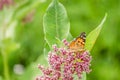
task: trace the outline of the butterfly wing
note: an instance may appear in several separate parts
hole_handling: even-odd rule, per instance
[[[81,36],[78,36],[75,40],[70,43],[69,48],[72,50],[79,50],[84,49],[86,37],[86,34],[87,33],[83,32],[79,35]]]

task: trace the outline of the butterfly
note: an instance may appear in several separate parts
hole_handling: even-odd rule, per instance
[[[80,51],[84,51],[86,49],[84,49],[86,38],[86,33],[84,32],[82,32],[78,37],[69,44],[69,49],[75,52]]]

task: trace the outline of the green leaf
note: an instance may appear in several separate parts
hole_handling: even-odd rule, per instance
[[[44,53],[44,57],[45,59],[48,55],[48,53],[50,50],[49,46],[46,42],[45,45],[43,52]]]
[[[71,34],[70,32],[67,38],[68,42],[69,41],[73,40],[73,36]]]
[[[107,17],[107,14],[105,14],[105,15],[98,27],[94,29],[94,30],[89,33],[86,39],[86,43],[85,48],[86,49],[90,51],[91,51],[92,48],[95,43],[96,40],[99,35],[103,25]]]
[[[53,0],[49,6],[44,16],[43,21],[43,25],[44,29],[45,39],[51,49],[51,46],[54,44],[59,44],[59,40],[60,41],[64,39],[68,39],[67,38],[69,34],[70,25],[67,15],[67,13],[64,7],[61,3],[58,2],[58,0]]]

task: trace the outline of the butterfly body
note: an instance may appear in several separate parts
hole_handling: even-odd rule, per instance
[[[84,51],[86,49],[84,49],[86,37],[86,34],[87,33],[83,32],[79,35],[81,36],[79,36],[69,44],[69,49],[73,51]]]

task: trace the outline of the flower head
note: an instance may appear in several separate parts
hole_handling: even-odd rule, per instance
[[[50,67],[46,69],[40,65],[39,64],[39,69],[42,71],[43,75],[44,76],[37,77],[37,79],[35,80],[72,80],[74,79],[74,75],[77,75],[79,80],[80,78],[81,80],[82,73],[84,72],[89,73],[91,71],[89,67],[90,67],[91,57],[89,52],[85,50],[81,52],[79,51],[75,52],[71,51],[68,47],[69,43],[65,40],[63,40],[63,42],[65,46],[60,48],[58,48],[55,44],[53,47],[53,51],[50,51],[48,55],[48,61],[50,65]]]

